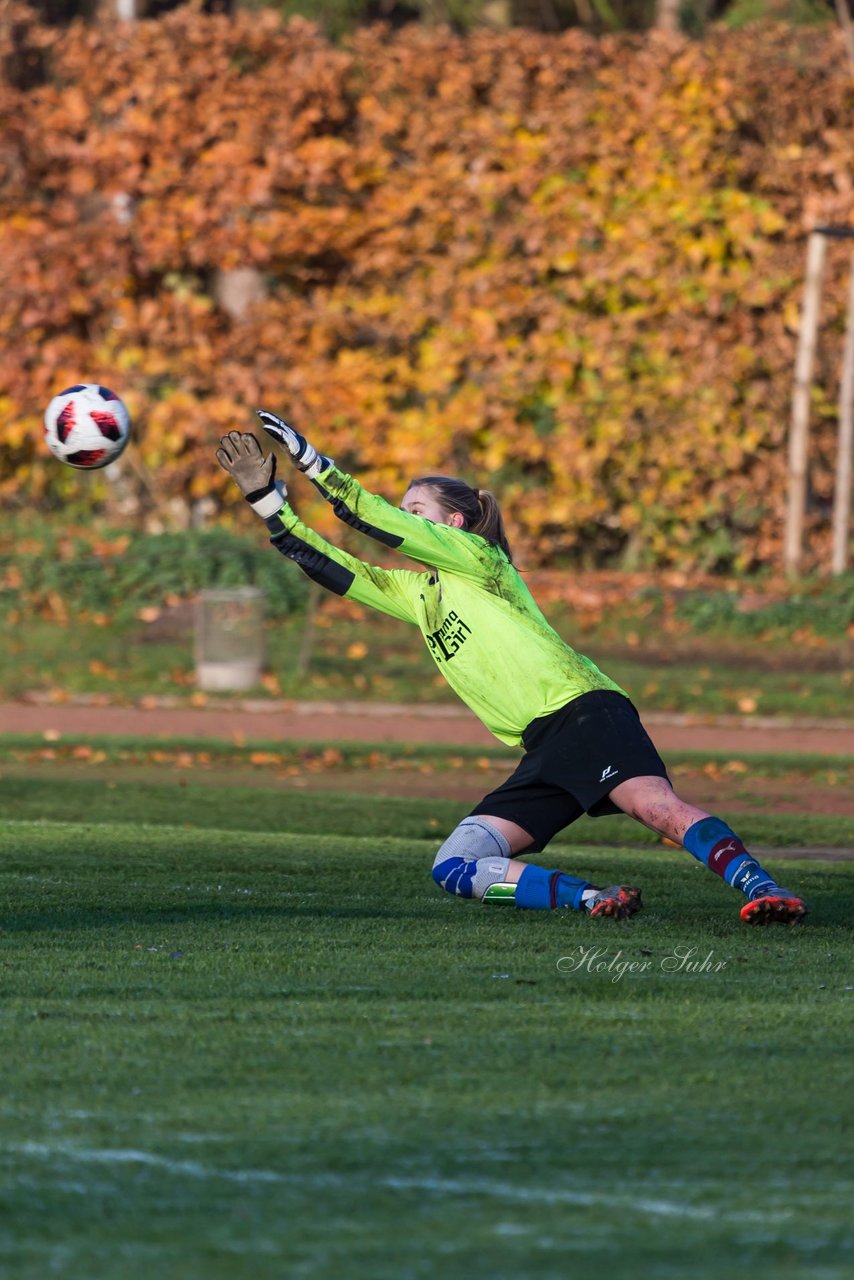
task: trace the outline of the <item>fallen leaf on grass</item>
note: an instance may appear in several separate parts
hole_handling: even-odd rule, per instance
[[[89,662],[88,667],[90,674],[100,676],[106,679],[115,680],[117,677],[117,672],[114,668],[110,668],[107,664],[100,660],[94,659]]]

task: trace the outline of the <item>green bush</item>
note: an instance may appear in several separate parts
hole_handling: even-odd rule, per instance
[[[264,544],[221,528],[175,533],[108,534],[97,542],[47,527],[41,536],[25,538],[16,550],[6,546],[0,553],[0,609],[62,607],[76,613],[107,614],[118,619],[132,615],[142,607],[160,605],[169,597],[187,598],[208,587],[257,586],[265,592],[268,616],[278,617],[298,611],[304,606],[307,584],[298,569]]]
[[[675,613],[678,618],[689,623],[693,631],[725,633],[735,636],[759,636],[772,633],[790,635],[805,628],[818,635],[840,640],[854,624],[854,572],[833,579],[800,583],[781,598],[762,599],[761,594],[752,601],[740,591],[691,592],[677,601]],[[754,590],[760,594],[762,589],[759,584]]]

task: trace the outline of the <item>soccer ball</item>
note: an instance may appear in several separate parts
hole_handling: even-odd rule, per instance
[[[127,445],[130,433],[130,417],[124,404],[114,392],[97,384],[77,384],[66,389],[53,398],[47,408],[44,419],[45,440],[50,451],[62,462],[77,469],[90,470],[101,468],[116,460]]]

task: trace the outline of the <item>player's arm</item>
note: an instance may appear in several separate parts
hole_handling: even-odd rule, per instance
[[[266,410],[258,410],[265,432],[289,453],[296,466],[309,477],[343,522],[388,547],[438,569],[479,576],[484,574],[484,548],[488,545],[480,537],[447,525],[436,524],[420,516],[406,512],[364,489],[354,478],[339,470],[332,460],[322,455],[302,436],[280,418]]]
[[[231,475],[256,513],[263,519],[270,533],[273,545],[320,585],[336,594],[377,609],[405,621],[416,622],[414,603],[419,575],[403,571],[391,571],[367,564],[332,545],[301,522],[286,500],[287,492],[283,482],[275,480],[275,455],[264,458],[259,441],[251,434],[232,432],[222,439],[216,457],[221,466]]]
[[[415,623],[416,619],[412,596],[418,574],[402,570],[388,570],[368,564],[332,545],[300,521],[286,501],[279,512],[265,520],[273,544],[280,552],[293,561],[313,580],[334,593],[381,611],[404,621]]]

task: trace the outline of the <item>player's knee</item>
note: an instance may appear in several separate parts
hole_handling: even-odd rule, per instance
[[[469,898],[473,897],[473,882],[477,867],[477,859],[463,856],[442,857],[438,854],[432,869],[432,877],[439,887],[454,895]]]
[[[455,829],[437,852],[432,869],[432,877],[439,887],[456,896],[468,898],[482,898],[488,885],[505,881],[510,859],[506,855],[510,853],[510,846],[503,836],[481,818],[467,818]]]

